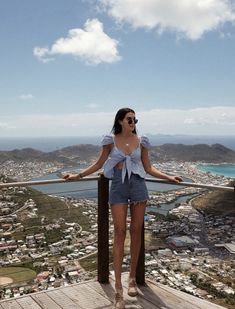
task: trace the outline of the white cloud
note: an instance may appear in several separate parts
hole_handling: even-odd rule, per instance
[[[184,124],[194,124],[195,122],[193,118],[187,118],[184,120]]]
[[[156,109],[145,111],[140,111],[136,110],[136,115],[139,120],[137,127],[139,133],[144,134],[148,133],[155,134],[184,134],[207,135],[234,135],[235,129],[235,107],[229,106],[219,106],[215,107],[210,107],[190,109]],[[116,110],[112,112],[92,112],[72,114],[57,114],[51,115],[47,114],[29,115],[21,115],[5,117],[0,118],[0,128],[4,129],[4,134],[6,134],[8,128],[9,134],[13,134],[11,128],[17,128],[17,135],[31,136],[101,136],[111,131]]]
[[[235,22],[235,13],[233,4],[231,0],[179,0],[181,1],[172,0],[99,0],[99,5],[111,16],[119,23],[129,23],[134,29],[138,28],[153,29],[160,33],[167,31],[176,32],[178,37],[184,37],[193,40],[201,38],[205,32],[212,31],[218,29],[227,22]]]
[[[200,134],[207,135],[205,134],[220,135],[233,135],[235,128],[235,107],[227,106],[217,106],[215,107],[210,107],[190,109],[158,109],[140,113],[141,117],[143,117],[143,125],[141,124],[142,120],[140,122],[142,130],[154,134],[158,133],[167,134]]]
[[[15,129],[16,127],[8,123],[4,122],[0,122],[0,129],[1,131],[0,132],[3,130]]]
[[[31,100],[35,97],[31,94],[22,94],[18,97],[22,100]]]
[[[103,30],[103,25],[100,21],[96,19],[87,20],[84,26],[84,30],[79,28],[69,30],[67,37],[58,39],[52,44],[51,48],[45,47],[34,47],[34,55],[40,60],[44,62],[52,61],[54,56],[59,55],[71,55],[84,61],[88,64],[92,64],[96,65],[102,63],[111,63],[119,61],[121,58],[119,55],[117,47],[118,47],[118,41],[108,36]]]
[[[47,47],[35,47],[33,51],[34,56],[38,58],[38,60],[39,60],[44,63],[50,62],[54,60],[54,58],[50,57],[51,52],[50,51]]]
[[[212,108],[202,108],[192,109],[190,113],[194,116],[190,118],[185,118],[184,122],[185,124],[200,125],[219,125],[228,127],[229,126],[234,126],[235,124],[235,108],[231,107],[214,107]]]
[[[98,104],[92,103],[90,104],[89,104],[86,106],[90,109],[96,109],[100,106]]]

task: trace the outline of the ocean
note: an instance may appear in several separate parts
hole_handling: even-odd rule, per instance
[[[55,151],[64,147],[80,144],[93,144],[97,145],[101,142],[101,137],[8,137],[10,138],[4,137],[5,138],[0,137],[0,151],[10,151],[16,149],[31,148],[45,152]]]
[[[209,172],[213,174],[219,175],[223,175],[227,177],[234,178],[235,178],[235,164],[200,164],[196,166],[198,169],[204,172]]]
[[[32,148],[46,152],[48,152],[60,149],[64,147],[80,144],[90,144],[99,145],[102,137],[100,136],[79,137],[74,136],[70,137],[69,136],[65,137],[0,137],[0,151],[9,151],[15,149]],[[235,150],[235,136],[207,136],[185,135],[168,135],[158,134],[154,135],[146,134],[149,138],[152,145],[156,146],[169,143],[178,144],[192,145],[199,144],[214,144],[218,143],[223,145],[231,149]]]

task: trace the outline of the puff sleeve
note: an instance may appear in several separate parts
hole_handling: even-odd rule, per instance
[[[147,136],[141,136],[140,140],[140,144],[144,147],[148,149],[152,146],[151,145]]]
[[[102,146],[111,144],[115,143],[113,141],[113,136],[110,134],[106,135],[105,134],[102,138],[101,143]]]

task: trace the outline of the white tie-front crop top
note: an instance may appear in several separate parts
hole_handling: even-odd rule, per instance
[[[101,142],[101,146],[112,144],[114,144],[109,156],[104,165],[104,176],[112,180],[114,172],[114,168],[119,162],[123,162],[122,173],[122,182],[124,182],[126,174],[130,180],[131,173],[137,174],[144,179],[146,175],[141,159],[141,149],[140,145],[148,149],[150,148],[149,139],[145,136],[139,137],[140,141],[138,146],[131,154],[127,155],[115,145],[114,139],[113,135],[109,134],[104,136]]]

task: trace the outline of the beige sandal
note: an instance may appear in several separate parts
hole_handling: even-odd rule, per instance
[[[137,286],[135,278],[129,278],[128,283],[128,295],[132,297],[134,297],[138,295]]]
[[[123,296],[123,289],[116,289],[115,296],[115,309],[124,309],[125,307]]]

